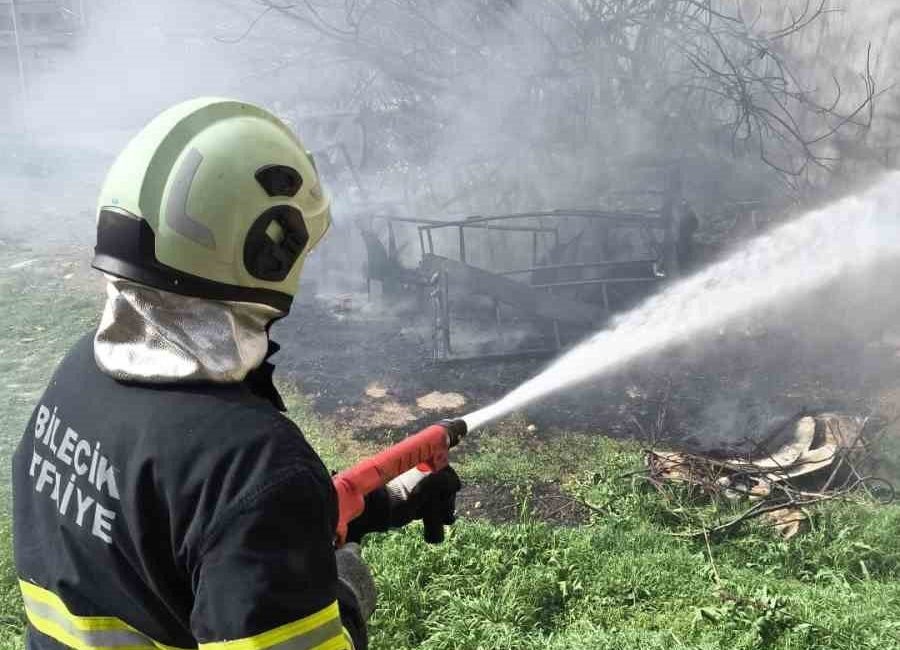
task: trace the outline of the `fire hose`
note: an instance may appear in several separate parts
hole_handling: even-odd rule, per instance
[[[339,514],[336,535],[336,544],[340,547],[346,542],[348,524],[365,511],[365,496],[380,488],[401,474],[416,467],[425,472],[437,472],[449,465],[448,452],[468,433],[465,420],[457,419],[438,422],[384,450],[335,475],[332,480],[337,493]],[[438,513],[425,513],[423,520],[426,542],[437,543],[443,541],[444,534],[442,514]]]

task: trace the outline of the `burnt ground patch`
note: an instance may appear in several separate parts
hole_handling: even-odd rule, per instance
[[[764,328],[741,323],[707,337],[701,346],[684,346],[646,359],[608,377],[552,397],[529,409],[526,419],[537,426],[537,435],[551,435],[554,430],[599,433],[621,438],[651,435],[662,404],[668,416],[657,434],[699,444],[720,438],[741,439],[759,434],[775,419],[809,409],[841,409],[863,414],[881,407],[878,398],[900,384],[900,363],[893,348],[838,336],[826,344],[809,340],[806,330],[783,327]],[[314,409],[348,426],[360,438],[380,442],[395,439],[437,419],[462,415],[492,402],[539,372],[551,359],[527,357],[436,364],[430,360],[431,343],[430,314],[372,308],[364,298],[355,297],[350,309],[336,309],[334,301],[306,298],[274,329],[274,337],[284,348],[275,358],[280,374],[311,398]],[[434,391],[463,395],[466,404],[448,411],[421,409],[416,400]]]
[[[505,523],[518,522],[524,519],[535,520],[562,526],[576,526],[586,523],[590,520],[591,510],[585,505],[563,491],[556,482],[541,482],[528,485],[512,485],[500,483],[481,482],[466,484],[457,498],[457,516],[465,518],[484,519],[494,523]]]
[[[354,312],[341,312],[325,301],[307,300],[296,306],[290,317],[280,321],[272,335],[282,346],[282,351],[274,359],[282,376],[295,383],[312,400],[316,411],[345,419],[355,410],[378,411],[378,404],[401,404],[407,406],[411,416],[402,426],[406,428],[448,416],[461,415],[498,398],[537,372],[547,360],[533,358],[437,364],[430,359],[431,339],[429,315],[379,311],[368,314],[361,308]],[[465,396],[466,404],[449,413],[418,408],[417,400],[435,391]],[[367,390],[376,383],[384,393],[376,399],[367,394]],[[377,428],[384,432],[384,423]]]

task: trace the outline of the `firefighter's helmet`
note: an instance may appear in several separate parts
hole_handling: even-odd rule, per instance
[[[329,201],[322,188],[312,156],[284,123],[260,107],[237,101],[204,97],[177,105],[157,116],[126,146],[108,173],[98,202],[97,241],[93,266],[106,273],[179,294],[210,299],[268,304],[287,313],[297,288],[300,271],[308,252],[322,239],[330,223]]]

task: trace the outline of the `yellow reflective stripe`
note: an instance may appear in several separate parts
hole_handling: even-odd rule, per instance
[[[114,648],[118,650],[151,650],[156,647],[151,644],[143,643],[139,641],[137,645],[121,645],[110,639],[111,643],[101,639],[105,632],[93,632],[92,635],[98,635],[88,640],[81,635],[66,629],[60,623],[40,616],[26,606],[26,614],[30,623],[34,628],[67,646],[80,650],[97,650],[103,648]]]
[[[310,650],[355,650],[351,640],[349,640],[349,635],[346,639],[343,634],[339,636],[335,637],[324,643],[315,646]]]
[[[328,640],[318,645],[313,646],[310,650],[354,650],[354,646],[350,635],[342,627],[342,632]]]
[[[163,644],[148,637],[120,619],[107,616],[80,616],[73,614],[56,594],[26,581],[19,581],[28,620],[37,630],[77,650],[187,650]],[[334,602],[319,612],[252,637],[227,641],[199,644],[199,650],[354,650],[352,640],[342,625],[338,604]]]
[[[352,650],[352,646],[347,646],[342,625],[340,623],[340,614],[337,601],[327,607],[311,615],[251,637],[239,639],[199,644],[199,650],[264,650],[278,646],[284,646],[278,650]],[[325,639],[321,637],[322,632],[328,633]]]
[[[20,580],[19,585],[24,599],[46,604],[58,612],[71,619],[74,625],[80,629],[89,630],[133,630],[123,621],[114,617],[99,616],[83,617],[72,614],[64,603],[56,594],[31,583]]]
[[[353,644],[353,639],[350,634],[346,629],[343,629],[341,635],[333,638],[317,646],[313,646],[312,650],[355,650],[355,646]]]
[[[39,631],[77,650],[96,650],[104,648],[119,650],[185,650],[163,644],[150,638],[116,617],[102,616],[80,616],[73,614],[56,594],[24,580],[18,580],[29,622]]]

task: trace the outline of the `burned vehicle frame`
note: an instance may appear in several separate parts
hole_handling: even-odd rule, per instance
[[[372,217],[368,227],[360,227],[367,254],[366,281],[370,296],[373,281],[380,283],[386,300],[414,292],[421,308],[428,298],[432,308],[432,359],[441,362],[496,356],[553,353],[572,340],[599,326],[629,302],[622,297],[645,295],[659,281],[678,275],[677,220],[672,210],[623,211],[578,209],[528,212],[447,220],[386,216]],[[453,304],[475,295],[491,301],[497,334],[502,337],[507,320],[503,313],[510,308],[518,315],[548,327],[545,345],[496,353],[461,354],[454,348],[452,331],[454,316]],[[591,242],[584,242],[587,233],[600,231],[607,238],[612,230],[630,230],[640,241],[641,255],[619,255],[610,260]],[[400,256],[413,237],[418,243],[418,260],[415,268],[404,265]],[[501,269],[498,260],[510,261],[511,256],[500,251],[514,248],[520,263]],[[387,236],[386,246],[374,227],[380,221]],[[406,227],[406,241],[399,243],[399,229]]]

